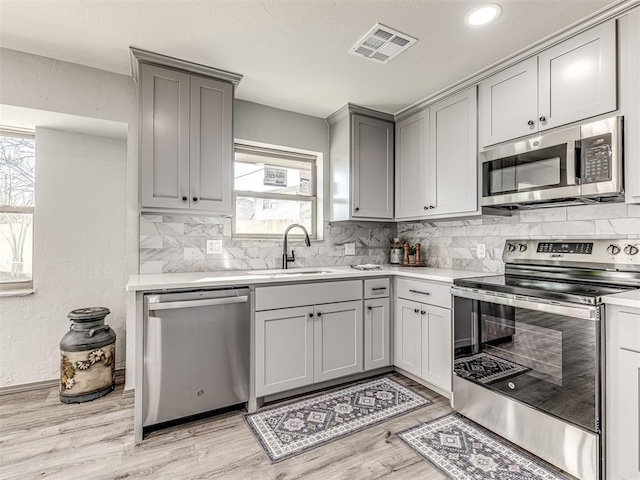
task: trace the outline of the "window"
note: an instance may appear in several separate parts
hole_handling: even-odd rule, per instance
[[[35,139],[33,135],[0,131],[0,290],[23,289],[32,289],[33,216],[35,185]]]
[[[316,238],[316,156],[239,145],[235,146],[234,208],[232,226],[234,237],[258,238],[280,238],[287,226],[293,223],[303,224],[312,238]]]

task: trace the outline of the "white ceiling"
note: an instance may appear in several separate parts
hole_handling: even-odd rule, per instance
[[[243,74],[244,78],[237,91],[238,98],[321,117],[327,116],[349,101],[392,114],[612,3],[618,3],[610,0],[393,0],[364,1],[348,0],[247,1],[111,0],[0,0],[0,46],[126,74],[130,73],[128,46],[132,46]],[[386,66],[347,54],[349,48],[377,22],[418,38],[417,43]],[[465,25],[464,16],[473,6],[494,1],[502,6],[502,16],[489,26],[472,28]]]

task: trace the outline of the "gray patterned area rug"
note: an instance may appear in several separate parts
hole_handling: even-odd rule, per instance
[[[531,369],[511,361],[506,360],[486,353],[480,353],[467,357],[456,359],[454,363],[454,371],[459,377],[464,378],[484,384],[489,384],[501,380],[514,377],[530,371]]]
[[[405,430],[395,435],[450,478],[457,480],[569,480],[563,476],[517,450],[502,440],[461,416],[454,413]]]
[[[372,380],[363,382],[330,392],[316,395],[244,416],[249,427],[260,443],[272,464],[400,415],[432,403],[428,399],[386,376]]]

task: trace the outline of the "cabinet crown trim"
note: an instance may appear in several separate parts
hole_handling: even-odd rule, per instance
[[[187,61],[164,55],[140,49],[134,47],[130,47],[131,75],[137,85],[139,82],[139,64],[141,63],[170,68],[229,82],[235,87],[237,86],[243,77],[243,75],[212,67]]]
[[[348,114],[358,114],[370,117],[372,118],[394,122],[394,115],[374,110],[369,108],[356,105],[351,103],[348,103],[325,119],[326,122],[329,126],[336,122],[344,116]]]

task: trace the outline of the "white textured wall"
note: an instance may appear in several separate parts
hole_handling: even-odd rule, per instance
[[[26,297],[0,298],[0,386],[16,385],[57,378],[59,363],[59,341],[69,328],[67,313],[72,309],[89,306],[107,306],[113,312],[106,320],[115,329],[118,336],[117,349],[117,368],[124,366],[125,285],[127,277],[125,261],[126,251],[126,196],[127,146],[124,140],[36,128],[36,203],[34,217],[35,236],[34,249],[34,294]]]
[[[126,157],[126,189],[117,197],[112,197],[114,208],[125,208],[126,222],[110,235],[125,235],[126,249],[118,253],[118,257],[108,257],[105,252],[95,251],[97,262],[107,261],[111,264],[123,265],[127,274],[138,273],[139,225],[138,202],[138,104],[137,87],[130,77],[80,65],[8,49],[0,48],[0,104],[40,111],[61,113],[73,116],[119,122],[127,125]],[[39,366],[32,366],[29,359],[24,356],[18,360],[14,358],[15,349],[7,350],[6,346],[16,342],[25,347],[36,336],[47,336],[38,341],[55,350],[64,329],[60,330],[60,318],[46,313],[56,311],[59,301],[55,296],[45,297],[49,303],[38,302],[37,310],[31,310],[30,304],[35,302],[37,298],[0,298],[0,387],[47,380],[58,377],[56,362],[53,370],[44,369],[42,363],[45,357],[41,357]],[[123,365],[125,348],[118,348],[118,367]],[[54,217],[64,219],[66,215],[64,211],[51,212]],[[53,286],[60,280],[56,277],[45,277]],[[40,281],[38,288],[47,290],[50,286]],[[126,339],[122,330],[119,336],[120,343]],[[125,279],[117,287],[124,292]],[[109,289],[112,285],[104,284],[99,289]],[[31,322],[36,312],[39,322]],[[36,243],[41,233],[36,230]],[[94,298],[82,297],[91,303]],[[90,206],[89,200],[85,200],[85,205]],[[55,327],[48,324],[55,321]],[[50,349],[45,356],[50,357]],[[79,277],[78,284],[84,281]],[[24,325],[30,325],[31,330]]]

